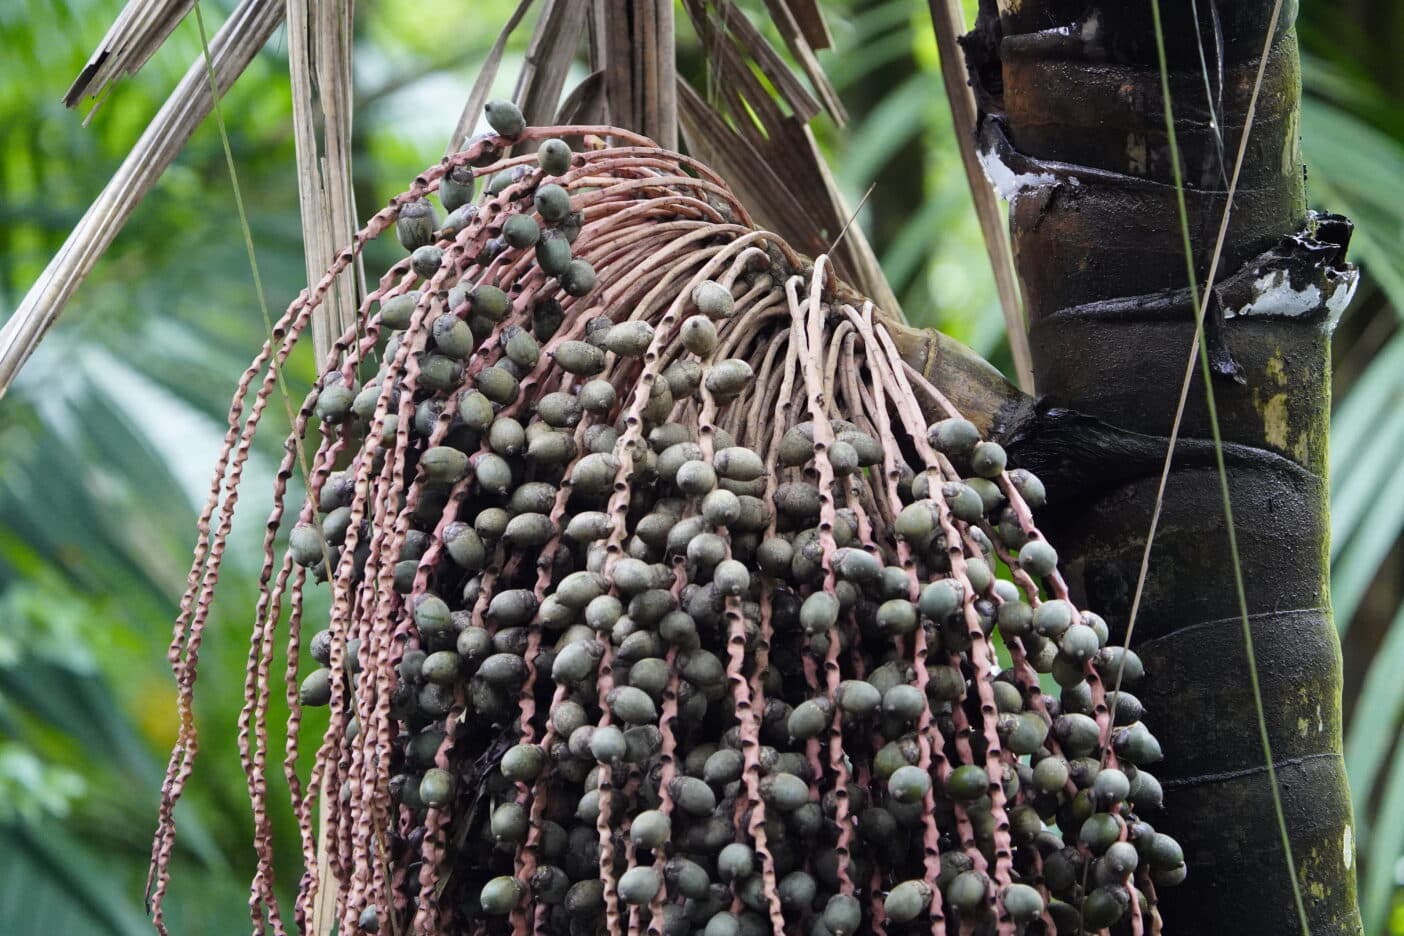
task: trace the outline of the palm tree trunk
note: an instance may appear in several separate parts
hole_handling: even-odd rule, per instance
[[[1003,431],[1014,460],[1043,474],[1055,499],[1041,521],[1061,550],[1076,590],[1124,634],[1194,327],[1165,123],[1150,1],[1103,5],[1087,18],[1088,4],[1066,0],[984,1],[976,30],[965,41],[983,113],[978,135],[993,177],[1009,199],[1016,263],[1028,309],[1039,404],[1006,416]],[[1344,259],[1350,223],[1308,213],[1297,133],[1300,86],[1293,3],[1287,2],[1276,31],[1205,329],[1267,723],[1305,910],[1314,936],[1357,933],[1351,804],[1341,755],[1340,654],[1329,603],[1327,469],[1330,331],[1355,282]],[[1160,893],[1167,931],[1181,935],[1300,932],[1259,739],[1204,393],[1192,387],[1133,640],[1150,676],[1137,688],[1167,756],[1157,772],[1166,790],[1164,810],[1148,819],[1185,845],[1189,881]],[[1178,2],[1161,4],[1197,277],[1203,285],[1274,3],[1268,0]]]

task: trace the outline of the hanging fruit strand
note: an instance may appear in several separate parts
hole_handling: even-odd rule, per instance
[[[1159,934],[1153,887],[1183,878],[1180,847],[1137,814],[1159,806],[1159,785],[1143,768],[1160,754],[1129,691],[1106,700],[1100,677],[1124,662],[1132,686],[1141,661],[1108,644],[1105,621],[1075,607],[1031,512],[1044,500],[1038,478],[1014,468],[900,352],[883,313],[838,280],[827,256],[808,260],[754,224],[722,180],[704,165],[612,127],[527,128],[511,104],[489,103],[491,132],[429,169],[369,222],[320,282],[297,298],[239,384],[170,646],[181,723],[163,793],[151,875],[152,914],[162,933],[177,800],[199,747],[191,708],[197,661],[249,451],[281,367],[333,279],[370,240],[392,227],[410,255],[386,272],[300,406],[275,475],[237,739],[255,817],[250,916],[257,931],[309,933],[317,906],[331,904],[341,933],[711,936],[1026,933],[1087,929]],[[267,775],[272,668],[285,609],[289,718],[283,760],[304,862],[290,922],[277,905]],[[305,496],[280,553],[288,486],[315,425]],[[330,709],[315,756],[302,764],[297,740],[308,708]],[[325,583],[332,595],[325,627],[303,636],[305,600]],[[1009,649],[1010,669],[997,667],[996,640]]]

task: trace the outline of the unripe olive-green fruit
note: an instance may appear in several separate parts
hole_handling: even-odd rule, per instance
[[[682,776],[673,778],[670,787],[670,792],[678,806],[686,813],[693,816],[705,816],[710,814],[717,804],[715,794],[703,780],[693,777]]]
[[[452,798],[454,787],[454,780],[452,774],[440,768],[432,768],[426,770],[419,783],[419,797],[426,806],[433,808],[440,808],[448,804]]]
[[[1060,756],[1050,756],[1040,760],[1033,766],[1034,782],[1035,787],[1044,793],[1057,793],[1065,788],[1069,778],[1069,766],[1066,760]]]
[[[716,281],[708,280],[700,283],[692,289],[691,298],[698,311],[710,318],[717,319],[729,317],[734,312],[734,302],[730,291]]]
[[[422,294],[418,289],[383,300],[380,309],[382,326],[394,329],[404,329],[409,327],[411,320]]]
[[[467,455],[449,446],[436,446],[425,451],[420,457],[420,466],[427,480],[434,483],[453,484],[463,477],[467,472],[469,463]]]
[[[999,723],[1000,732],[1008,749],[1018,755],[1032,755],[1042,747],[1048,732],[1048,725],[1040,715],[1034,712],[1021,712],[1002,716]]]
[[[626,321],[612,326],[605,334],[605,347],[610,351],[622,357],[636,357],[642,355],[648,348],[654,339],[654,328],[645,321]]]
[[[1157,832],[1152,834],[1143,847],[1143,855],[1153,869],[1161,871],[1171,870],[1184,864],[1184,856],[1182,848],[1174,838],[1164,833]]]
[[[805,599],[800,610],[800,622],[806,633],[813,635],[825,633],[832,629],[837,622],[840,606],[835,594],[819,591],[813,593]]]
[[[569,171],[573,155],[569,146],[565,141],[558,138],[551,138],[542,142],[538,150],[538,163],[543,173],[550,176],[560,176]]]
[[[641,690],[634,687],[626,686],[613,688],[606,698],[606,702],[614,716],[629,724],[644,724],[654,722],[657,717],[657,709],[652,699]]]
[[[854,718],[865,718],[875,713],[882,703],[882,696],[871,683],[861,680],[844,680],[837,688],[835,697],[840,707],[848,715]]]
[[[884,901],[884,911],[886,916],[895,922],[902,923],[914,920],[930,907],[933,896],[932,888],[924,880],[911,880],[899,884],[890,891]]]
[[[435,245],[429,243],[414,250],[411,256],[411,266],[414,271],[426,279],[436,274],[442,264],[443,256],[443,250]]]
[[[964,589],[960,583],[954,579],[941,579],[927,585],[922,591],[919,602],[919,607],[923,614],[935,621],[940,622],[954,614],[962,606]]]
[[[983,906],[987,898],[989,879],[985,874],[977,870],[970,870],[959,873],[946,889],[945,896],[948,902],[959,911],[965,914],[972,914]]]
[[[959,418],[947,418],[931,425],[928,431],[928,440],[931,445],[950,456],[961,458],[970,455],[980,439],[979,431],[975,425],[967,420]]]
[[[610,724],[596,728],[594,734],[590,735],[590,753],[599,763],[613,763],[622,758],[628,751],[628,745],[623,738],[623,732]]]
[[[852,936],[857,933],[862,923],[862,906],[856,897],[844,894],[835,894],[829,898],[821,915],[820,919],[831,936]]]
[[[806,740],[816,736],[827,728],[832,719],[832,703],[827,697],[818,697],[806,701],[795,707],[791,713],[787,725],[790,737],[797,740]]]
[[[664,864],[663,875],[670,889],[688,899],[698,900],[707,898],[710,894],[711,881],[705,869],[697,863],[682,857],[674,857]]]
[[[405,204],[400,207],[396,220],[396,232],[401,245],[407,250],[412,251],[433,242],[437,222],[435,209],[427,200],[419,199]]]
[[[809,912],[817,893],[817,883],[811,875],[801,870],[795,870],[784,876],[778,883],[777,890],[782,906],[798,912]]]
[[[448,358],[456,360],[466,358],[474,348],[474,338],[471,330],[465,322],[452,313],[447,313],[434,320],[432,331],[437,351]]]
[[[539,344],[534,336],[518,326],[508,326],[502,333],[502,347],[507,358],[525,370],[529,370],[535,367],[539,359]]]
[[[522,894],[521,884],[514,878],[509,876],[500,876],[487,882],[482,888],[479,898],[480,907],[484,913],[493,916],[500,916],[509,913],[520,901]]]
[[[883,569],[881,559],[873,554],[857,548],[845,548],[834,553],[834,571],[844,579],[861,584],[866,584],[877,580]]]
[[[686,349],[701,358],[706,358],[715,350],[718,340],[716,327],[708,317],[697,315],[685,319],[679,330],[679,338]]]
[[[742,843],[732,843],[725,846],[717,855],[717,866],[720,879],[725,882],[748,878],[754,871],[755,865],[754,853],[750,846]]]
[[[459,675],[460,659],[456,651],[443,650],[435,652],[427,656],[421,667],[421,672],[424,679],[430,682],[445,686],[452,685]]]
[[[630,837],[636,845],[646,848],[658,848],[669,840],[671,832],[671,822],[666,814],[656,810],[647,810],[637,815],[630,826]]]
[[[414,619],[422,639],[431,642],[449,635],[451,631],[451,612],[443,600],[435,596],[426,594],[417,599],[413,612]]]
[[[540,239],[540,227],[534,218],[526,214],[513,214],[504,221],[502,232],[504,240],[514,248],[523,249],[535,246]]]
[[[594,376],[602,371],[605,363],[604,351],[584,341],[571,340],[562,343],[554,352],[555,361],[567,372],[580,376]]]
[[[499,99],[493,99],[487,103],[484,110],[487,122],[494,132],[503,137],[512,138],[518,136],[525,130],[526,124],[520,108],[514,103]]]
[[[951,512],[957,519],[970,523],[977,523],[983,517],[983,502],[975,491],[969,486],[959,482],[947,482],[941,486],[941,494]]]
[[[1074,616],[1072,607],[1067,601],[1056,599],[1044,602],[1034,611],[1033,626],[1035,632],[1045,637],[1056,638],[1060,636],[1071,626]]]
[[[331,670],[325,667],[321,667],[310,672],[301,683],[299,690],[299,700],[303,705],[319,707],[329,704],[331,697]]]
[[[714,786],[722,786],[740,779],[744,764],[744,759],[739,751],[723,748],[712,753],[705,761],[702,772],[703,779]]]
[[[748,362],[738,359],[728,359],[715,364],[707,371],[704,381],[705,388],[719,400],[726,401],[739,395],[754,382],[754,373]]]
[[[1100,930],[1110,926],[1122,918],[1129,907],[1129,897],[1122,886],[1117,885],[1097,888],[1087,895],[1083,902],[1081,909],[1084,927],[1090,930]]]
[[[916,605],[904,598],[886,600],[877,610],[877,624],[884,633],[894,636],[902,636],[914,632],[919,623]]]
[[[987,592],[991,587],[994,581],[994,576],[989,564],[985,559],[977,558],[968,558],[966,562],[966,577],[969,581],[974,592],[978,595]]]
[[[1119,839],[1124,823],[1118,816],[1108,813],[1095,813],[1083,822],[1079,831],[1079,840],[1095,853],[1101,854],[1114,842]]]
[[[543,219],[550,223],[560,222],[570,213],[571,207],[569,193],[561,186],[554,183],[549,183],[538,187],[534,197],[534,206]]]
[[[1093,781],[1092,788],[1093,793],[1100,803],[1109,805],[1126,800],[1130,792],[1130,782],[1126,774],[1121,770],[1109,767],[1099,770]]]
[[[536,262],[543,272],[551,276],[560,276],[566,273],[572,260],[570,243],[560,232],[553,230],[542,231],[541,237],[535,248]]]
[[[1163,756],[1160,743],[1140,721],[1127,727],[1117,730],[1112,733],[1112,745],[1119,757],[1139,767],[1160,761]]]
[[[908,765],[900,767],[892,773],[888,781],[888,792],[897,802],[910,804],[921,801],[931,788],[931,779],[929,773],[918,766]]]
[[[594,289],[597,281],[596,273],[592,265],[582,258],[576,258],[571,260],[565,271],[559,278],[562,289],[569,295],[576,297],[581,297],[586,295]]]
[[[480,371],[475,379],[476,388],[482,395],[493,403],[507,405],[515,401],[519,391],[519,383],[513,375],[501,366],[489,366]]]
[[[795,774],[781,772],[765,777],[761,782],[761,793],[766,802],[782,812],[790,812],[798,808],[809,800],[809,786]]]
[[[1102,866],[1118,879],[1123,879],[1135,869],[1139,862],[1139,855],[1135,847],[1130,842],[1122,841],[1117,841],[1108,846],[1101,860]]]
[[[903,508],[896,519],[894,530],[899,536],[914,542],[924,542],[931,534],[935,528],[936,518],[929,501],[918,501]]]
[[[1021,548],[1018,555],[1019,566],[1034,577],[1046,577],[1055,571],[1058,559],[1056,551],[1045,539],[1035,539],[1027,542]]]
[[[1001,896],[1002,905],[1016,923],[1023,924],[1031,922],[1041,916],[1044,911],[1044,902],[1041,894],[1034,888],[1025,884],[1016,883],[1006,886]]]
[[[294,561],[303,566],[313,566],[322,562],[327,556],[327,549],[320,530],[312,523],[298,523],[291,531],[289,537],[289,551]]]
[[[882,696],[882,711],[885,716],[904,722],[915,722],[927,708],[926,700],[921,690],[914,686],[905,684],[901,684],[890,687]]]
[[[493,811],[490,820],[490,828],[494,838],[500,842],[518,843],[525,840],[528,828],[528,816],[525,807],[511,800],[499,804]]]
[[[953,798],[967,802],[977,800],[990,791],[990,778],[985,769],[977,765],[968,764],[955,768],[948,777],[946,783],[946,792]]]
[[[989,441],[981,441],[974,446],[970,458],[970,464],[975,473],[984,478],[994,478],[1000,475],[1004,470],[1007,460],[1005,450],[997,443]]]
[[[764,463],[756,452],[748,448],[739,446],[728,446],[717,451],[713,459],[713,465],[720,476],[732,481],[747,482],[756,480],[766,475]]]
[[[1127,650],[1119,645],[1111,645],[1101,649],[1094,660],[1094,665],[1104,682],[1115,686],[1119,678],[1122,687],[1133,685],[1144,676],[1144,666],[1138,655],[1133,651]]]

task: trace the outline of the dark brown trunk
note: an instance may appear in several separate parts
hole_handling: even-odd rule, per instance
[[[1003,167],[1018,270],[1029,314],[1039,405],[1005,419],[1011,456],[1043,474],[1055,501],[1041,519],[1063,551],[1075,589],[1124,633],[1194,327],[1164,114],[1150,0],[1102,5],[1076,0],[989,1],[967,45],[983,111],[980,146]],[[1298,139],[1300,77],[1290,1],[1276,30],[1205,330],[1266,716],[1298,878],[1313,936],[1358,933],[1351,809],[1341,752],[1339,649],[1328,600],[1327,461],[1330,330],[1355,281],[1344,259],[1348,222],[1308,215]],[[1167,756],[1157,773],[1166,789],[1165,809],[1147,819],[1183,843],[1190,869],[1187,883],[1160,893],[1167,934],[1292,933],[1301,931],[1259,739],[1205,399],[1197,366],[1133,640],[1150,676],[1139,690]],[[1198,280],[1204,282],[1273,7],[1270,0],[1163,2],[1165,40]]]

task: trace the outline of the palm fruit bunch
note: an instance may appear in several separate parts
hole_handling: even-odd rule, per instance
[[[704,166],[618,128],[528,128],[510,103],[487,107],[495,133],[474,139],[377,214],[326,278],[298,298],[240,385],[171,653],[181,692],[182,731],[165,788],[152,880],[158,926],[174,830],[171,808],[188,775],[197,737],[189,711],[195,664],[245,455],[283,360],[331,282],[364,243],[393,227],[409,254],[381,278],[295,415],[275,487],[239,737],[254,808],[257,867],[250,903],[257,932],[289,928],[275,892],[268,796],[268,703],[279,680],[292,712],[282,761],[306,861],[289,922],[299,931],[440,934],[657,934],[667,936],[1160,932],[1154,889],[1184,878],[1180,846],[1139,817],[1161,805],[1161,788],[1147,768],[1162,756],[1131,691],[1143,669],[1097,614],[1076,607],[1031,513],[1046,497],[1040,480],[1016,468],[900,351],[890,319],[836,278],[826,256],[808,260],[754,225],[723,182]],[[305,707],[330,708],[311,770],[299,763],[299,727]],[[304,594],[328,586],[330,617],[306,635]],[[302,467],[307,491],[295,518],[285,518],[288,485]],[[274,644],[285,626],[287,668],[273,675]]]

